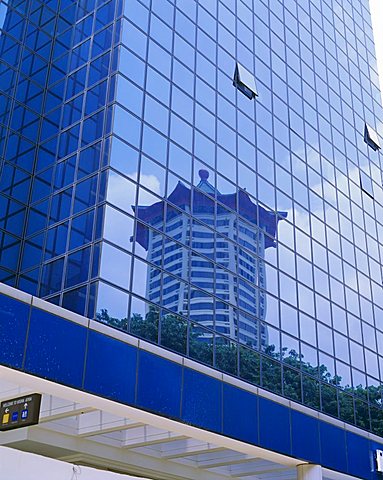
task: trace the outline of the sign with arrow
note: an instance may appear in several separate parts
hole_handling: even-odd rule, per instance
[[[36,393],[4,401],[0,405],[0,431],[5,431],[37,424],[39,421],[40,408],[42,395],[40,394]]]

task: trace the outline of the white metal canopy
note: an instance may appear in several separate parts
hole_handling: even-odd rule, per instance
[[[39,425],[3,432],[0,437],[0,445],[40,454],[72,463],[99,468],[116,472],[158,479],[225,480],[232,479],[255,480],[293,480],[297,478],[296,468],[302,461],[178,422],[71,388],[0,366],[0,400],[36,392],[43,393],[40,421]],[[330,480],[345,480],[351,477],[323,469],[324,478]]]

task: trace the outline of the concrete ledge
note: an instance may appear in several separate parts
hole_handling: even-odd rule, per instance
[[[217,379],[222,381],[223,374],[217,370],[212,369],[212,368],[194,361],[190,359],[185,357],[183,362],[184,366],[200,372]]]
[[[127,333],[111,327],[103,323],[93,320],[89,320],[89,328],[92,330],[110,337],[125,343],[138,347],[139,339],[127,334]]]
[[[318,412],[318,419],[330,424],[331,424],[340,428],[345,429],[345,422],[335,418],[322,413],[323,412]]]
[[[256,386],[245,382],[236,377],[231,376],[227,374],[223,374],[223,381],[226,383],[237,387],[250,392],[256,395],[259,395],[259,387]]]
[[[258,390],[258,395],[261,397],[271,400],[276,403],[289,407],[291,407],[291,403],[289,399],[280,396],[276,394],[260,388]]]
[[[167,359],[171,361],[182,365],[183,363],[183,357],[177,353],[166,350],[158,346],[145,341],[141,339],[139,339],[138,347],[141,349],[162,357]]]
[[[304,405],[291,401],[290,402],[290,408],[294,410],[298,411],[306,415],[310,416],[314,418],[318,418],[319,416],[319,412],[308,407]]]
[[[21,301],[25,303],[30,304],[32,303],[32,295],[17,289],[13,287],[11,287],[3,283],[0,283],[0,293],[13,298]]]
[[[89,327],[89,319],[80,315],[63,308],[41,299],[37,297],[32,297],[32,306],[48,312],[77,324],[82,325],[85,327]]]

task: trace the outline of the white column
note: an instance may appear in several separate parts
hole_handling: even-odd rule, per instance
[[[322,467],[319,465],[306,464],[302,464],[297,466],[297,476],[298,480],[322,480]]]

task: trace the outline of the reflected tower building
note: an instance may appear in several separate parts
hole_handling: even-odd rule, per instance
[[[215,331],[228,336],[255,348],[266,347],[268,343],[267,327],[265,323],[267,305],[266,284],[265,250],[276,245],[277,224],[280,219],[288,217],[286,212],[278,212],[278,216],[260,206],[243,189],[236,193],[222,194],[208,182],[209,172],[201,168],[199,172],[200,182],[191,190],[180,181],[168,198],[169,205],[165,213],[163,201],[147,206],[140,205],[134,210],[139,221],[136,240],[147,252],[147,259],[150,264],[147,269],[146,296],[150,301]],[[162,241],[163,230],[176,241]],[[192,278],[191,290],[180,278]],[[170,274],[159,276],[161,267]],[[190,245],[190,254],[183,246]],[[202,338],[210,338],[206,332]],[[239,208],[239,217],[234,212]]]

